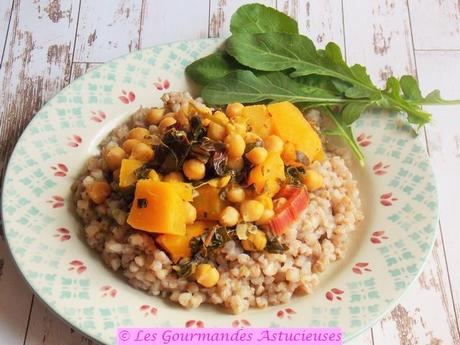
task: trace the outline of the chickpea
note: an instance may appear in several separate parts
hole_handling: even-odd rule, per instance
[[[200,180],[204,178],[206,170],[205,165],[200,161],[196,159],[192,159],[185,161],[183,165],[183,171],[186,177],[191,180]]]
[[[105,160],[110,170],[115,170],[121,166],[121,162],[125,157],[126,159],[126,153],[121,147],[115,146],[108,150],[105,155]]]
[[[273,201],[271,197],[269,195],[265,194],[262,194],[255,198],[255,199],[263,204],[264,208],[267,209],[273,209]]]
[[[145,143],[140,142],[134,146],[132,150],[131,157],[137,160],[144,162],[148,162],[153,156],[153,149]]]
[[[260,141],[262,140],[261,137],[256,134],[252,132],[248,132],[245,137],[245,141],[247,144],[257,142],[255,141]]]
[[[237,209],[231,206],[227,206],[221,213],[219,218],[219,222],[221,225],[230,227],[234,226],[238,223],[239,217],[239,213]]]
[[[250,151],[246,154],[246,158],[254,165],[258,165],[263,163],[267,157],[268,153],[266,149],[262,147],[255,147]]]
[[[245,240],[241,241],[242,246],[245,250],[250,251],[262,251],[266,246],[267,242],[267,238],[264,232],[260,230],[256,230],[255,232],[249,232],[248,234],[248,238]]]
[[[166,182],[183,182],[184,180],[183,175],[179,172],[175,171],[177,172],[172,172],[164,176],[163,181]]]
[[[227,164],[227,165],[230,169],[240,171],[244,166],[244,159],[241,157],[235,157],[237,158],[232,158],[228,159]]]
[[[218,141],[223,141],[226,135],[226,128],[214,122],[211,122],[208,127],[207,134],[207,136],[211,139]]]
[[[217,119],[223,124],[227,124],[229,122],[229,118],[222,112],[221,111],[217,111],[213,114],[216,119]]]
[[[262,203],[256,200],[247,200],[242,202],[240,208],[240,212],[244,221],[247,222],[252,222],[256,221],[260,219],[263,213],[264,209],[264,207]]]
[[[204,264],[199,264],[196,268],[194,274],[196,281],[201,285],[207,288],[210,288],[217,284],[218,281],[220,276],[218,271],[215,267],[210,264],[208,264],[202,263]]]
[[[271,135],[267,137],[266,137],[264,141],[264,145],[267,150],[268,151],[277,152],[281,152],[283,151],[284,143],[282,139],[279,136],[275,135]]]
[[[150,133],[148,129],[141,127],[136,127],[132,129],[131,129],[128,134],[127,139],[134,139],[141,140],[145,138],[143,137],[150,135]]]
[[[235,124],[234,122],[235,132],[237,133],[244,137],[246,136],[247,132],[247,125],[244,123],[236,122]]]
[[[176,124],[177,122],[175,118],[171,117],[165,117],[159,122],[158,127],[161,129],[159,130],[165,131],[170,127]]]
[[[227,105],[226,110],[227,115],[231,118],[234,118],[241,115],[244,108],[244,105],[240,103],[231,103]]]
[[[156,125],[160,122],[163,117],[163,116],[165,113],[165,109],[163,108],[154,108],[150,109],[146,116],[146,122],[150,125]]]
[[[322,187],[323,185],[323,176],[316,171],[309,169],[311,170],[307,170],[303,176],[303,181],[304,183],[307,187],[308,191],[314,191]]]
[[[195,207],[189,202],[185,202],[186,214],[186,224],[193,224],[195,221],[197,217],[197,212]]]
[[[100,204],[104,202],[110,194],[111,192],[111,188],[109,184],[107,182],[103,181],[95,181],[86,188],[88,195],[93,202],[97,204]]]
[[[241,203],[245,198],[245,192],[243,188],[238,186],[235,186],[228,190],[227,195],[227,200],[234,203]]]
[[[225,140],[225,143],[229,157],[233,158],[237,157],[241,157],[244,153],[246,145],[244,140],[242,136],[238,134],[234,133],[227,136]]]
[[[281,154],[281,159],[282,157],[283,161],[287,163],[292,162],[296,160],[296,149],[294,145],[292,143],[288,142],[286,143],[285,144],[283,150]]]
[[[131,154],[132,150],[140,141],[137,139],[128,139],[124,141],[122,145],[123,150],[128,154]]]
[[[263,225],[268,223],[274,215],[275,214],[273,210],[274,209],[265,209],[261,217],[257,222],[258,224]]]

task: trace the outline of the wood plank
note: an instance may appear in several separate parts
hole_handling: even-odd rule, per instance
[[[0,111],[0,178],[3,174],[4,164],[17,138],[37,110],[52,96],[65,85],[70,76],[71,56],[75,34],[79,0],[64,0],[51,2],[43,0],[37,0],[33,2],[17,0],[14,4],[4,58],[4,63],[0,72],[0,103],[2,107]],[[2,334],[2,343],[11,344],[23,344],[31,305],[32,293],[20,276],[10,257],[7,253],[5,243],[0,241],[0,257],[3,262],[3,275],[0,281],[0,334]],[[39,339],[33,339],[32,343],[37,344],[43,341]]]
[[[277,6],[278,10],[282,11],[297,20],[299,25],[299,31],[312,39],[317,47],[323,48],[330,41],[336,42],[343,50],[344,44],[344,39],[342,15],[342,0],[325,0],[321,1],[303,0],[277,0]]]
[[[229,1],[225,0],[210,0],[209,30],[209,37],[226,37],[230,35],[230,31],[229,29],[230,23],[230,19],[234,12],[242,5],[254,2],[249,0],[233,0]],[[263,0],[258,2],[268,6],[276,7],[276,0]]]
[[[460,193],[460,136],[460,106],[432,106],[425,109],[433,112],[433,123],[427,126],[427,139],[433,167],[436,176],[439,197],[440,221],[444,242],[445,252],[449,273],[457,319],[457,325],[460,320],[460,264],[460,254],[458,242],[458,203],[457,198]],[[437,88],[441,90],[445,98],[460,99],[460,94],[458,87],[460,80],[460,71],[457,66],[460,58],[460,52],[456,52],[417,52],[416,56],[421,87],[424,92]]]
[[[368,67],[368,71],[377,83],[382,85],[385,78],[393,74],[399,75],[408,73],[415,74],[415,64],[410,29],[409,14],[405,2],[390,0],[379,0],[374,2],[345,0],[344,9],[347,58],[349,62],[360,62]],[[395,309],[373,328],[374,344],[438,344],[438,340],[446,344],[454,344],[458,339],[458,331],[455,324],[455,317],[447,272],[447,268],[443,259],[443,248],[442,243],[438,243],[429,259],[428,263],[421,277],[401,301]]]
[[[7,37],[7,32],[10,20],[13,0],[4,0],[0,2],[0,69],[1,67],[1,62],[3,58],[3,56],[4,48]]]
[[[35,344],[48,345],[68,344],[77,345],[96,345],[100,343],[91,340],[71,328],[53,313],[37,298],[35,298],[30,319],[31,319],[27,335],[27,338],[24,345],[37,345]]]
[[[31,291],[19,273],[15,265],[5,242],[0,237],[0,328],[1,340],[2,344],[15,345],[22,345],[26,331],[31,306],[32,296]]]
[[[429,50],[438,49],[460,49],[460,6],[458,0],[412,0],[408,2],[410,10],[412,27],[414,36],[415,49],[425,49]]]
[[[170,42],[195,39],[208,37],[208,27],[209,5],[208,1],[198,0],[178,0],[172,1],[150,0],[144,0],[144,5],[140,33],[140,44],[141,48]]]
[[[58,2],[59,6],[51,6],[48,1],[36,0],[32,6],[28,1],[15,1],[8,40],[4,58],[4,64],[0,72],[0,102],[2,106],[0,110],[0,179],[3,175],[4,165],[16,140],[35,112],[39,110],[42,104],[63,87],[70,74],[71,56],[75,31],[78,6],[79,0],[63,0]]]
[[[382,85],[384,80],[393,75],[414,74],[415,70],[408,12],[405,1],[389,0],[376,0],[372,1],[362,0],[343,0],[344,9],[347,58],[349,63],[359,63],[368,67],[368,71],[377,85]]]
[[[80,13],[74,61],[79,62],[104,62],[119,56],[139,49],[139,33],[141,18],[142,1],[134,0],[103,0],[97,1],[85,0],[81,0]]]

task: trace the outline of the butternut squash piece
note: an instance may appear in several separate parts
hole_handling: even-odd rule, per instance
[[[310,162],[322,157],[321,152],[323,151],[320,138],[316,132],[304,118],[302,113],[296,106],[289,102],[285,101],[268,105],[268,110],[272,117],[273,127],[274,133],[281,137],[284,141],[293,143],[297,150],[302,152],[309,158]]]
[[[269,135],[273,133],[273,125],[272,120],[266,106],[264,105],[254,105],[250,106],[245,106],[242,111],[242,114],[234,121],[245,123],[252,131],[263,139]]]
[[[209,226],[208,222],[198,221],[190,225],[187,225],[186,232],[184,236],[165,234],[160,235],[155,239],[158,243],[170,256],[172,260],[176,263],[182,258],[187,258],[191,256],[190,240],[195,237],[200,236]]]
[[[229,204],[220,198],[220,189],[209,185],[204,185],[196,189],[199,195],[195,197],[192,204],[196,208],[197,212],[197,219],[206,220],[219,220],[220,215],[223,210]]]
[[[274,152],[269,152],[266,160],[262,164],[258,165],[251,169],[248,180],[249,184],[253,184],[257,193],[261,193],[264,192],[271,196],[275,195],[279,190],[280,188],[280,182],[285,180],[284,163],[280,156],[280,153]]]
[[[140,161],[133,159],[123,159],[121,163],[119,179],[119,186],[122,187],[127,187],[133,185],[137,180],[136,176],[135,175],[135,170],[136,170],[141,167],[144,163]]]
[[[139,180],[136,185],[135,196],[127,221],[127,223],[136,229],[148,232],[181,235],[185,235],[186,231],[186,210],[184,202],[178,192],[177,184],[168,182],[162,182],[146,179],[144,180]]]

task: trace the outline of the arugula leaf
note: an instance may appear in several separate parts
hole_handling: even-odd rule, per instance
[[[428,94],[424,97],[423,97],[417,81],[413,76],[409,75],[405,75],[400,78],[399,82],[403,93],[406,100],[416,103],[420,105],[441,105],[456,104],[460,104],[460,100],[446,100],[442,99],[441,95],[439,90],[434,90]]]
[[[322,130],[322,133],[332,136],[336,136],[340,137],[345,140],[348,145],[354,154],[360,165],[364,167],[364,156],[361,150],[356,142],[350,126],[343,122],[342,117],[338,114],[334,113],[329,107],[321,107],[320,111],[324,114],[334,123],[335,127],[334,129],[330,129]]]
[[[346,101],[325,90],[299,83],[280,72],[268,73],[257,75],[250,71],[246,70],[238,70],[221,79],[213,81],[204,87],[202,91],[202,96],[207,103],[212,104],[225,104],[234,102],[253,103],[264,101],[289,101],[294,103],[303,102],[310,104],[339,104]]]
[[[441,97],[440,90],[436,89],[434,90],[428,94],[423,99],[418,102],[421,105],[456,105],[460,104],[460,99],[454,100],[445,100]]]
[[[369,107],[371,103],[349,103],[343,108],[342,113],[342,118],[343,122],[346,126],[351,124],[358,119],[365,110]]]
[[[344,61],[339,47],[333,43],[328,44],[324,52],[319,53],[310,39],[304,36],[285,33],[270,32],[259,34],[250,34],[242,33],[231,36],[226,42],[226,51],[242,64],[254,69],[264,71],[282,71],[290,69],[295,69],[289,75],[294,78],[301,76],[316,75],[329,76],[349,83],[355,87],[353,94],[359,93],[359,98],[366,97],[376,99],[380,98],[379,90],[374,86],[364,67],[359,65],[348,67]]]
[[[231,72],[237,69],[243,69],[244,67],[239,64],[230,56],[223,51],[219,51],[216,52],[198,60],[187,66],[185,70],[186,75],[199,85],[205,85],[211,81],[217,79],[224,77]]]
[[[421,109],[421,107],[416,104],[409,102],[401,96],[401,89],[400,82],[394,77],[390,77],[387,81],[386,88],[383,92],[384,97],[384,101],[380,105],[385,106],[385,103],[391,107],[391,108],[400,110],[406,112],[408,116],[407,117],[410,123],[418,125],[418,129],[425,124],[430,122],[432,117],[429,113]]]
[[[296,21],[287,15],[272,8],[259,4],[248,4],[240,7],[232,16],[230,24],[230,30],[233,34],[240,33],[253,33],[276,32],[283,32],[297,34],[298,32],[298,26]]]

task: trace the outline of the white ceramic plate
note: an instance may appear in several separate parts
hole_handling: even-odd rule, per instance
[[[219,40],[199,40],[157,46],[122,57],[93,70],[67,87],[49,102],[34,118],[21,137],[10,160],[4,182],[2,210],[6,237],[19,268],[37,295],[65,320],[90,336],[104,343],[115,343],[116,326],[132,326],[195,327],[202,324],[206,327],[229,327],[233,325],[306,327],[311,326],[338,326],[343,328],[347,340],[369,327],[391,308],[417,277],[434,241],[437,218],[437,202],[434,179],[425,148],[401,127],[400,117],[382,112],[369,113],[358,121],[354,130],[366,157],[366,168],[352,168],[361,191],[366,219],[352,238],[346,258],[332,265],[322,276],[320,285],[312,295],[293,299],[289,304],[249,311],[235,317],[209,305],[189,311],[130,287],[122,278],[110,271],[86,244],[79,224],[71,209],[70,187],[90,155],[97,153],[97,145],[110,130],[141,106],[161,105],[160,96],[166,91],[187,89],[183,70],[190,62],[213,51],[219,44]]]

